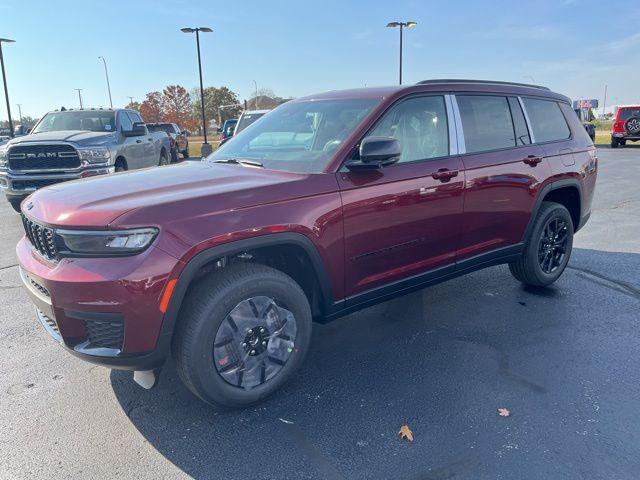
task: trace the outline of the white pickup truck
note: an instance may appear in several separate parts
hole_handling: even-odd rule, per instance
[[[137,111],[125,109],[91,109],[87,110],[64,110],[50,112],[43,116],[29,134],[0,145],[0,187],[15,210],[20,212],[20,204],[23,199],[38,188],[69,180],[133,169],[169,164],[170,154],[170,139],[164,131],[150,132]]]

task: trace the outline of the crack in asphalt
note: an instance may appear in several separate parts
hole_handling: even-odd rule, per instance
[[[14,264],[12,265],[4,266],[0,267],[0,270],[3,270],[15,267],[19,266],[17,265],[19,264]]]
[[[640,288],[636,287],[631,283],[609,277],[598,272],[589,269],[568,265],[567,268],[577,271],[577,275],[584,279],[613,290],[627,295],[640,300]]]

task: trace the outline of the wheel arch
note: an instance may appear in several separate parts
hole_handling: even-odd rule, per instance
[[[571,178],[554,181],[543,187],[538,194],[529,221],[525,230],[524,241],[528,238],[532,229],[539,210],[544,201],[551,201],[562,204],[568,209],[571,215],[575,233],[581,228],[581,216],[583,201],[582,184],[576,179]]]
[[[330,281],[320,254],[311,240],[303,234],[292,232],[282,232],[245,239],[227,243],[203,250],[188,260],[178,277],[164,316],[161,335],[169,343],[177,324],[183,301],[190,288],[200,278],[215,269],[218,261],[243,254],[247,252],[256,252],[273,251],[273,249],[287,249],[291,254],[303,252],[313,272],[314,281],[318,289],[317,305],[313,305],[313,299],[309,297],[308,287],[300,285],[308,296],[312,309],[316,308],[315,316],[322,317],[335,307]],[[298,279],[290,275],[299,283]]]

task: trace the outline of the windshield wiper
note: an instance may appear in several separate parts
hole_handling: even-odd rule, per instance
[[[236,164],[244,166],[259,167],[264,168],[264,165],[260,162],[251,160],[232,158],[227,159],[223,159],[214,161],[213,163],[221,163]]]

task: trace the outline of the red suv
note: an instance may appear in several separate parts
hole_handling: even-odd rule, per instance
[[[43,327],[68,351],[86,360],[114,368],[133,369],[135,381],[148,388],[154,385],[163,362],[172,354],[185,386],[205,402],[239,407],[260,400],[281,386],[301,365],[310,343],[312,321],[325,322],[390,298],[485,267],[507,263],[515,278],[526,285],[547,286],[558,279],[570,258],[573,236],[589,218],[597,170],[596,150],[572,109],[568,98],[538,86],[467,80],[433,80],[410,86],[329,92],[288,102],[238,134],[202,162],[191,162],[62,184],[38,190],[21,204],[26,235],[16,246],[21,275]]]
[[[627,140],[634,142],[640,140],[640,106],[636,105],[630,106],[621,106],[617,108],[616,117],[612,126],[611,139],[611,147],[615,148],[626,145]]]

